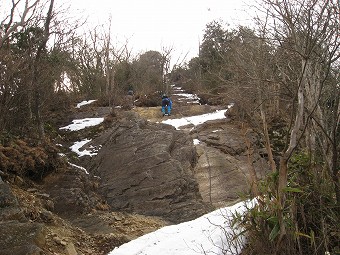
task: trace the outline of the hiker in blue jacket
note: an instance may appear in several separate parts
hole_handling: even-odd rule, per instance
[[[172,103],[171,99],[166,95],[163,95],[162,98],[162,112],[163,116],[167,114],[167,115],[171,115]]]

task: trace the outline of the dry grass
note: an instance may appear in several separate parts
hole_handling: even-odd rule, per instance
[[[218,107],[208,106],[208,105],[186,104],[187,105],[174,104],[171,116],[165,117],[168,118],[179,118],[203,114],[214,111],[214,110],[218,109]],[[160,106],[158,107],[137,107],[132,110],[136,112],[142,117],[152,122],[160,122],[165,119],[162,115],[161,111],[161,107]]]

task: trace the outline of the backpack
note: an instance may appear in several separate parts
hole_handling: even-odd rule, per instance
[[[168,98],[163,98],[162,101],[162,106],[168,106],[170,103],[170,99]]]

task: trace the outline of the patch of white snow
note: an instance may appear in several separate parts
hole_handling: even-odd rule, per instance
[[[89,100],[87,101],[83,101],[77,104],[76,108],[80,108],[82,106],[90,104],[98,100]]]
[[[178,131],[182,126],[191,125],[189,124],[196,126],[201,124],[207,121],[211,120],[222,119],[226,118],[225,113],[228,109],[224,109],[226,110],[218,110],[212,113],[208,113],[206,114],[188,117],[186,117],[178,119],[169,119],[162,121],[162,123],[174,126]]]
[[[88,150],[84,150],[80,151],[80,147],[81,148],[86,144],[92,140],[88,139],[84,139],[84,140],[77,142],[76,142],[69,148],[74,152],[80,157],[85,156],[87,156],[85,155],[93,157],[91,156],[97,155],[97,152],[90,151]]]
[[[73,123],[64,127],[58,128],[61,130],[66,129],[64,130],[77,131],[83,129],[87,127],[95,126],[101,124],[104,120],[104,118],[86,118],[82,119],[76,119],[72,121]]]

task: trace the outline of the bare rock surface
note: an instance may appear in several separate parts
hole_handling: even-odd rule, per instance
[[[41,249],[45,244],[45,238],[46,232],[43,224],[35,223],[28,222],[24,223],[9,221],[5,222],[0,222],[0,254],[5,255],[9,254],[24,255],[34,255],[43,254]]]
[[[70,167],[56,174],[52,174],[45,178],[45,191],[53,202],[53,211],[59,215],[70,219],[79,216],[79,215],[89,213],[93,208],[97,209],[105,206],[105,202],[101,197],[97,195],[95,188],[96,184],[95,180],[88,175],[82,170]]]
[[[0,179],[0,255],[14,254],[21,255],[35,255],[42,254],[42,248],[45,243],[45,232],[43,224],[28,222],[23,212],[17,199],[13,193],[9,185]]]
[[[195,177],[199,185],[201,194],[205,202],[209,202],[218,208],[238,199],[242,195],[247,194],[250,190],[251,183],[250,174],[251,166],[249,162],[249,158],[258,178],[263,177],[265,173],[270,169],[265,159],[261,157],[257,149],[260,145],[256,133],[252,131],[248,131],[247,135],[243,135],[242,128],[237,123],[231,122],[227,119],[221,120],[210,121],[198,127],[191,132],[193,136],[201,142],[196,147],[198,155],[198,159],[195,169]],[[247,142],[250,147],[248,150]]]
[[[20,221],[26,221],[26,220],[17,200],[17,199],[12,192],[10,186],[6,183],[4,183],[0,178],[0,218],[1,222],[4,221],[9,221],[13,220]]]
[[[253,131],[238,123],[236,110],[227,114],[227,119],[210,121],[196,127],[192,126],[179,130],[161,123],[160,107],[137,107],[128,111],[113,109],[109,107],[89,106],[75,110],[69,120],[76,118],[105,117],[105,122],[100,126],[81,131],[66,133],[63,141],[65,152],[72,142],[87,138],[93,139],[81,149],[99,148],[98,155],[91,157],[87,156],[79,158],[70,152],[66,152],[69,162],[85,167],[89,174],[82,168],[68,165],[45,177],[39,184],[29,187],[24,180],[12,181],[8,178],[3,182],[0,176],[0,254],[26,254],[30,255],[45,254],[99,254],[106,254],[115,247],[168,224],[191,220],[216,208],[222,207],[237,200],[240,194],[248,192],[251,184],[250,171],[254,169],[259,179],[269,170],[260,137]],[[173,97],[174,107],[171,118],[178,118],[212,112],[218,109],[226,109],[227,105],[210,106],[188,103],[177,95]],[[193,139],[198,139],[200,144],[194,145]]]
[[[180,222],[193,219],[207,212],[209,207],[203,202],[193,170],[196,163],[196,151],[193,145],[191,136],[166,125],[148,122],[142,119],[138,115],[130,113],[124,116],[120,116],[119,121],[115,122],[112,128],[106,131],[104,135],[94,140],[93,144],[101,143],[102,147],[95,159],[91,161],[91,172],[101,178],[99,191],[106,199],[109,205],[115,210],[123,210],[129,212],[134,212],[146,215],[160,216],[172,222]]]

